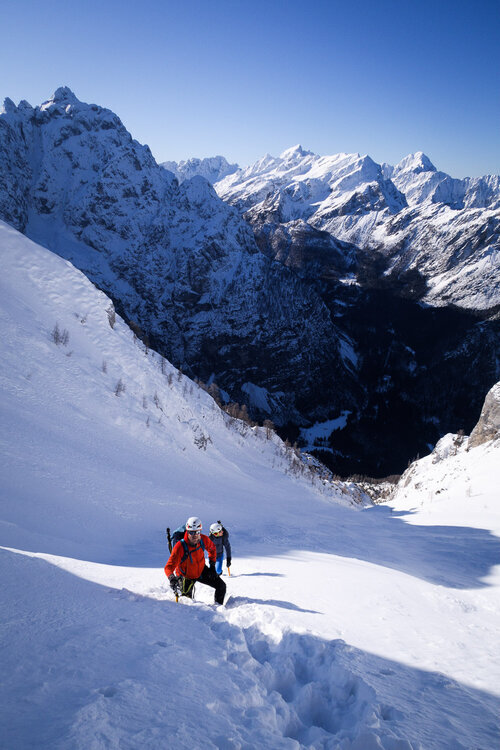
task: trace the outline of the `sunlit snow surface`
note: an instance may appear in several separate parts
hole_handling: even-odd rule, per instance
[[[279,440],[266,441],[264,429],[242,435],[230,426],[207,395],[143,348],[118,317],[113,329],[108,321],[109,300],[68,264],[0,223],[1,413],[1,633],[0,744],[6,748],[138,748],[338,748],[342,750],[495,748],[499,744],[500,520],[499,447],[491,443],[466,452],[466,445],[419,461],[391,505],[364,507],[353,505],[344,487],[321,490],[308,480],[289,476]],[[195,602],[172,600],[162,568],[168,556],[164,527],[174,527],[193,514],[200,515],[206,527],[220,517],[232,533],[233,559],[226,606],[215,608],[211,590],[198,585]],[[56,322],[69,341],[56,345],[52,337]],[[126,390],[115,395],[120,379]]]

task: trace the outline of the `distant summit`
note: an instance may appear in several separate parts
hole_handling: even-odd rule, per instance
[[[199,176],[203,177],[212,184],[236,172],[240,167],[236,164],[231,164],[222,156],[217,156],[202,159],[196,158],[192,158],[186,161],[177,162],[173,161],[161,162],[161,166],[170,171],[174,174],[180,183],[195,176]]]
[[[54,105],[65,105],[72,104],[70,105],[80,104],[80,102],[70,88],[66,86],[58,88],[49,100],[48,100],[41,105],[40,109],[44,110]]]
[[[299,144],[294,146],[287,149],[279,155],[282,160],[288,161],[309,156],[316,156],[313,152],[302,149],[304,148]]]
[[[394,168],[394,174],[406,171],[410,171],[416,174],[423,172],[433,172],[437,171],[436,168],[428,157],[423,152],[420,151],[410,154],[398,163]]]

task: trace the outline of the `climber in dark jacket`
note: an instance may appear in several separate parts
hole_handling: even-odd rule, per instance
[[[210,533],[209,538],[214,544],[216,548],[216,571],[218,575],[221,575],[224,552],[224,548],[226,552],[226,562],[228,571],[231,565],[231,546],[229,540],[229,533],[221,524],[219,520],[210,526]]]

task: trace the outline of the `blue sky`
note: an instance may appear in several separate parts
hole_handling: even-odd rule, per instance
[[[136,139],[149,145],[158,162],[221,154],[243,166],[270,152],[273,156],[298,143],[317,153],[357,152],[394,164],[410,152],[423,150],[438,168],[456,177],[500,174],[500,0],[370,0],[308,0],[255,0],[249,3],[238,0],[136,0],[87,0],[83,3],[58,0],[2,0],[0,7],[0,97],[41,105],[60,85],[68,85],[81,101],[94,102],[115,111]]]

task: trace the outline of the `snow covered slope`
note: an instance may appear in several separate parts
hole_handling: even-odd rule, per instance
[[[491,442],[432,464],[418,463],[419,482],[407,486],[390,507],[362,505],[354,488],[296,475],[282,442],[233,422],[221,413],[209,396],[137,340],[113,310],[109,299],[68,263],[0,223],[1,416],[0,619],[0,722],[2,741],[7,748],[126,748],[133,750],[179,748],[339,748],[343,750],[425,750],[493,748],[499,738],[500,672],[496,658],[500,625],[500,516],[498,504],[498,443]],[[198,585],[195,602],[172,600],[162,568],[168,556],[163,528],[176,525],[195,512],[206,526],[220,517],[230,530],[233,559],[226,606],[214,609],[211,590]]]
[[[487,309],[500,304],[500,176],[494,176],[458,180],[438,171],[425,154],[418,152],[407,157],[394,167],[376,164],[370,157],[344,153],[320,157],[295,145],[276,158],[268,155],[251,166],[226,177],[214,185],[219,195],[242,211],[258,232],[262,233],[262,226],[281,224],[287,227],[296,220],[307,221],[314,229],[328,232],[334,239],[353,244],[368,253],[378,252],[385,260],[386,274],[393,273],[395,278],[409,271],[418,271],[428,284],[423,300],[435,305],[457,304],[466,308]]]

